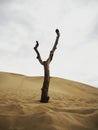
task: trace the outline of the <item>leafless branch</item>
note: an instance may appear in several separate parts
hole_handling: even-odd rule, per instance
[[[39,44],[37,40],[36,42],[36,44],[34,48],[34,49],[37,54],[37,57],[36,57],[43,66],[43,61],[42,60],[39,52],[37,48],[38,48]]]
[[[51,62],[55,51],[57,47],[58,42],[60,35],[59,30],[57,28],[55,31],[57,35],[54,45],[51,51],[50,50],[49,59],[48,57],[47,61]]]

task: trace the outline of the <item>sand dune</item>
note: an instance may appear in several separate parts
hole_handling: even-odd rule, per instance
[[[43,83],[43,77],[29,77],[17,74],[8,73],[0,72],[0,130],[98,130],[98,89],[84,84],[72,81],[59,78],[56,78],[52,77],[51,80],[49,91],[50,100],[49,103],[43,104],[39,102],[42,83]]]

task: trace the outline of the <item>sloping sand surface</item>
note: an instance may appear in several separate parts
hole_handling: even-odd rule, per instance
[[[39,102],[41,93],[41,89],[43,81],[43,77],[29,77],[17,74],[8,73],[0,72],[0,130],[98,130],[98,88],[95,88],[81,83],[75,82],[72,81],[59,78],[51,78],[51,81],[49,89],[49,93],[50,99],[49,103],[41,103]]]

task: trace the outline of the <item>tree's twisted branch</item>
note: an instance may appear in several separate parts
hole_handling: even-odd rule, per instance
[[[58,42],[60,35],[60,33],[58,29],[55,30],[55,31],[57,35],[54,45],[51,51],[50,50],[49,58],[47,59],[50,63],[51,62],[55,51],[57,47]]]
[[[37,40],[36,42],[36,44],[34,48],[34,49],[37,54],[37,57],[36,57],[43,66],[43,61],[42,60],[39,52],[37,48],[38,48],[39,44]]]

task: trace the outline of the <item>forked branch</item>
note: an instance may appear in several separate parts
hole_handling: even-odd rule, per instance
[[[59,30],[57,28],[55,31],[57,35],[54,45],[51,51],[50,52],[48,59],[46,60],[49,64],[51,62],[55,51],[57,47],[58,42],[60,35]],[[39,44],[37,40],[36,42],[36,46],[35,44],[34,50],[35,50],[37,54],[37,58],[42,65],[43,65],[43,61],[42,60],[39,52],[37,48],[38,48]]]

